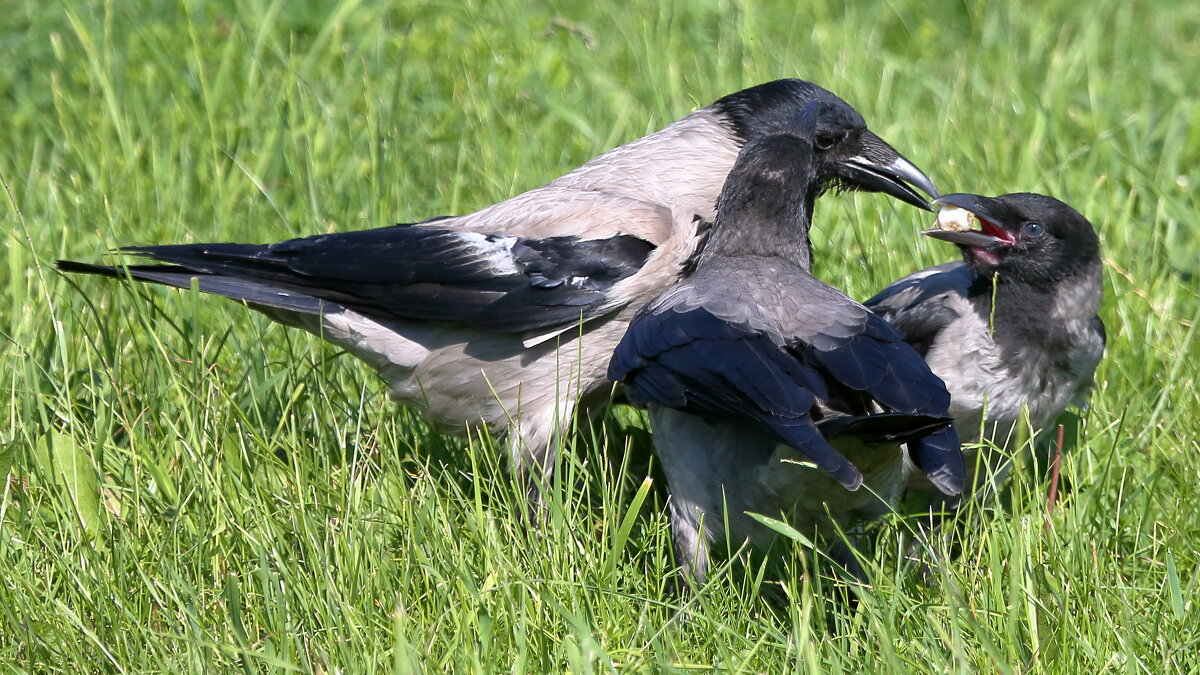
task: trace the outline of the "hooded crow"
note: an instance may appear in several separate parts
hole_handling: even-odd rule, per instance
[[[1099,240],[1091,224],[1075,210],[1054,198],[1028,192],[989,198],[971,194],[947,194],[934,201],[946,207],[938,217],[942,228],[927,230],[925,235],[958,244],[964,260],[927,268],[893,283],[864,304],[891,323],[919,351],[952,394],[951,412],[963,443],[986,441],[981,450],[965,449],[969,476],[965,496],[984,487],[986,481],[1003,479],[1019,420],[1026,414],[1033,430],[1045,429],[1070,405],[1084,405],[1092,387],[1094,371],[1105,349],[1105,328],[1097,313],[1103,292]],[[914,475],[909,489],[929,493],[931,485]],[[968,229],[975,221],[979,229]]]
[[[194,278],[200,291],[237,299],[287,325],[302,328],[344,348],[374,367],[389,384],[392,398],[423,410],[441,430],[453,433],[482,423],[496,433],[506,431],[513,465],[534,495],[552,465],[557,436],[569,427],[578,402],[588,411],[609,398],[605,366],[634,313],[679,277],[704,235],[722,182],[744,143],[778,131],[809,102],[820,101],[831,110],[829,123],[816,140],[830,155],[831,184],[840,188],[879,191],[916,206],[932,210],[913,187],[935,196],[935,187],[920,170],[872,132],[854,109],[824,88],[790,78],[767,83],[725,97],[652,134],[605,153],[548,184],[473,213],[371,230],[323,235],[263,245],[221,243],[127,247],[123,252],[152,259],[166,265],[106,266],[60,261],[60,269],[189,288]]]
[[[673,539],[685,576],[698,583],[706,578],[709,545],[720,537],[765,546],[775,533],[748,514],[781,517],[797,530],[832,535],[848,522],[880,518],[905,485],[905,460],[900,444],[908,441],[916,465],[943,493],[958,494],[964,479],[962,457],[949,413],[950,397],[940,380],[895,330],[861,304],[811,276],[810,219],[815,198],[836,175],[836,157],[820,139],[837,111],[816,102],[807,106],[791,127],[746,143],[721,190],[713,226],[688,275],[637,313],[610,361],[609,378],[624,384],[630,401],[648,407],[654,446],[669,484]],[[860,578],[863,574],[847,547],[838,556]]]

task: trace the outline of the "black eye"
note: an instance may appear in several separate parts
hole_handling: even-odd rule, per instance
[[[1044,226],[1036,222],[1026,222],[1023,227],[1023,232],[1026,237],[1031,238],[1039,238],[1045,233]]]
[[[833,134],[825,133],[819,133],[814,140],[814,146],[819,150],[829,150],[838,140]]]

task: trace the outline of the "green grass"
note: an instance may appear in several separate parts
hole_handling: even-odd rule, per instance
[[[971,0],[751,3],[698,0],[609,4],[499,0],[379,6],[373,3],[187,2],[7,3],[0,19],[0,170],[6,263],[0,267],[0,475],[0,662],[11,672],[239,672],[711,670],[763,672],[1195,672],[1200,669],[1197,595],[1200,573],[1200,403],[1197,394],[1200,235],[1194,191],[1200,183],[1200,5],[1192,1],[1012,4]],[[544,182],[608,148],[646,133],[723,94],[782,75],[807,77],[838,92],[947,191],[1046,191],[1072,203],[1099,227],[1105,251],[1109,348],[1081,437],[1062,469],[1070,488],[1047,530],[1044,479],[1017,481],[1008,506],[968,529],[963,554],[925,586],[899,561],[904,519],[884,523],[870,562],[875,581],[852,606],[800,546],[771,551],[776,566],[731,565],[694,596],[675,594],[664,495],[636,417],[620,411],[606,419],[607,433],[584,434],[564,453],[547,523],[531,532],[492,439],[445,439],[384,397],[382,383],[353,358],[224,300],[56,274],[48,263],[59,256],[94,261],[119,244],[213,240],[265,241],[473,210]],[[827,197],[817,211],[817,273],[858,297],[953,252],[916,234],[929,217],[877,195]]]

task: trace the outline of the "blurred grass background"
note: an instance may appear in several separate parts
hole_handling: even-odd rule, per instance
[[[1195,597],[1200,572],[1200,404],[1197,400],[1200,240],[1194,190],[1199,181],[1200,5],[1193,2],[1000,3],[966,0],[788,3],[723,1],[595,3],[466,0],[458,3],[65,2],[10,1],[0,15],[0,165],[6,265],[0,265],[0,473],[0,661],[12,672],[261,672],[709,670],[763,672],[1194,672],[1200,666]],[[528,532],[492,440],[443,438],[387,399],[372,372],[328,346],[220,299],[58,275],[48,263],[59,257],[94,261],[119,244],[216,240],[265,241],[470,211],[548,181],[598,153],[658,128],[722,95],[766,80],[795,75],[827,86],[860,110],[875,130],[930,174],[944,191],[1043,191],[1072,203],[1098,226],[1105,250],[1109,348],[1079,440],[1063,466],[1070,489],[1047,529],[1044,481],[1018,481],[1006,508],[977,523],[961,541],[964,552],[927,587],[901,561],[903,518],[883,524],[874,555],[874,585],[849,604],[801,548],[772,550],[776,568],[732,566],[692,597],[675,594],[663,490],[648,470],[648,443],[637,416],[619,410],[565,453],[548,524]],[[817,274],[862,299],[901,274],[954,256],[950,248],[915,235],[929,217],[875,194],[824,198],[816,215]]]

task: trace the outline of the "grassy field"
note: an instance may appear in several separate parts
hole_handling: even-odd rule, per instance
[[[1200,381],[1200,230],[1194,193],[1200,182],[1200,3],[1052,0],[1037,7],[977,0],[769,3],[708,0],[587,3],[500,0],[402,4],[246,2],[47,3],[12,0],[0,15],[0,177],[4,246],[0,282],[0,558],[0,663],[7,672],[659,671],[827,672],[1200,672]],[[1047,525],[1045,479],[1018,481],[1006,506],[966,531],[962,556],[940,568],[927,586],[901,560],[903,516],[882,524],[871,563],[875,582],[852,604],[799,544],[771,551],[772,567],[731,565],[693,596],[675,593],[663,492],[637,414],[618,409],[564,452],[547,524],[529,531],[492,439],[443,438],[385,398],[382,382],[351,357],[224,300],[56,274],[53,259],[99,260],[118,244],[218,240],[265,241],[473,210],[548,180],[606,149],[649,132],[730,91],[784,75],[809,78],[839,93],[946,191],[1045,191],[1072,203],[1098,226],[1104,243],[1109,347],[1079,442],[1064,462],[1065,498]],[[826,197],[816,212],[817,273],[861,299],[897,276],[953,256],[952,248],[917,236],[929,217],[878,195]]]

